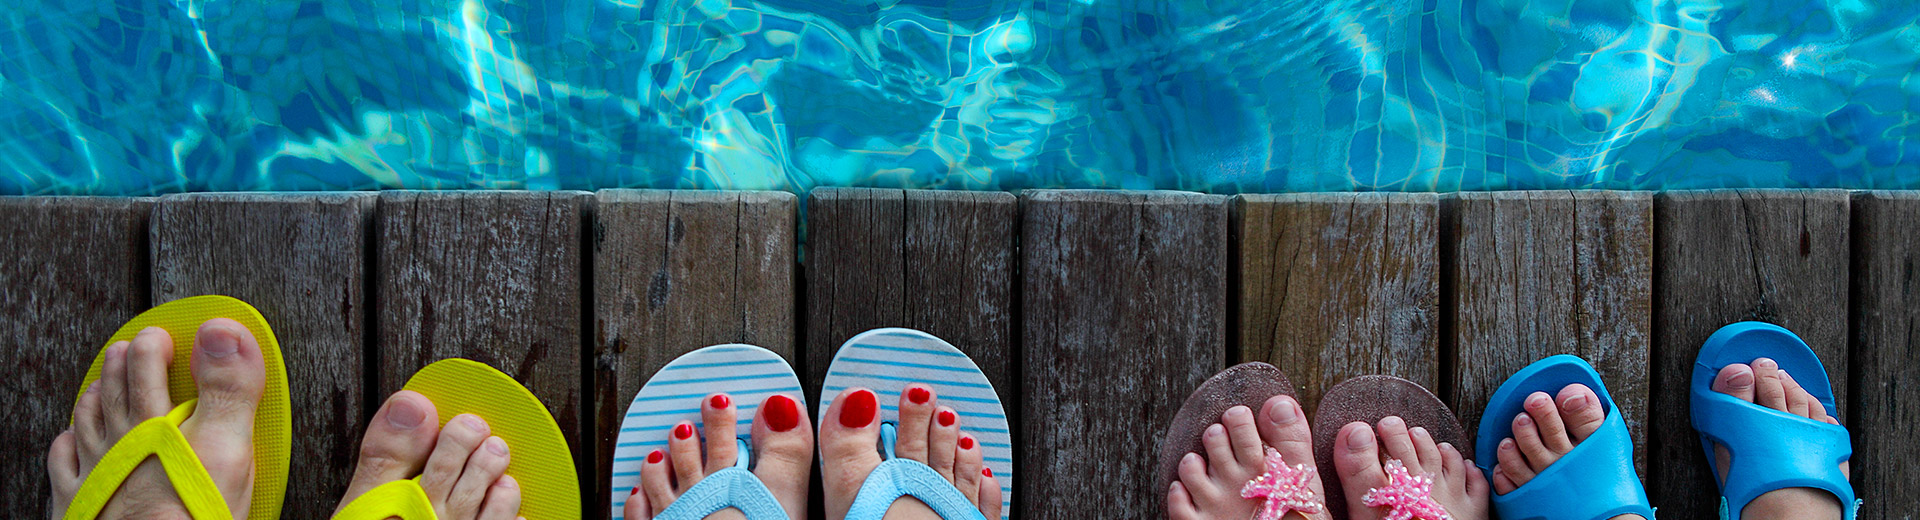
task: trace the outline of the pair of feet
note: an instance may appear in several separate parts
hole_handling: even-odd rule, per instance
[[[1178,480],[1170,485],[1167,498],[1169,515],[1175,520],[1219,518],[1250,518],[1263,504],[1242,497],[1243,485],[1266,472],[1265,448],[1270,447],[1289,465],[1315,465],[1312,432],[1304,412],[1291,396],[1279,395],[1268,399],[1257,413],[1244,406],[1235,406],[1224,412],[1219,423],[1208,427],[1201,436],[1206,455],[1188,453],[1178,464]],[[1356,422],[1343,426],[1334,442],[1333,460],[1351,520],[1377,520],[1385,517],[1388,509],[1370,507],[1364,502],[1369,490],[1389,486],[1388,460],[1399,460],[1412,476],[1429,475],[1433,480],[1430,496],[1456,520],[1488,518],[1488,482],[1483,474],[1449,443],[1437,442],[1425,428],[1411,427],[1402,418],[1389,416],[1373,424]],[[1316,513],[1293,512],[1286,519],[1330,520],[1332,516],[1323,509]],[[1314,471],[1306,483],[1316,497],[1324,497],[1325,485]]]
[[[403,391],[391,396],[371,421],[361,447],[357,468],[341,505],[384,483],[418,477],[440,519],[515,520],[520,506],[519,486],[505,471],[511,450],[478,416],[460,414],[441,428],[432,402],[418,393]],[[253,490],[253,423],[266,381],[264,357],[256,339],[246,327],[229,319],[213,319],[199,326],[189,364],[199,399],[194,412],[179,428],[237,520],[247,518]],[[72,426],[56,438],[48,453],[53,517],[63,517],[86,476],[118,440],[143,421],[167,414],[173,407],[168,391],[168,368],[175,362],[172,337],[162,328],[147,328],[130,341],[111,344],[105,353],[100,379],[88,388],[75,405]],[[190,518],[161,464],[151,458],[132,472],[102,510],[101,518]]]
[[[940,403],[931,386],[913,383],[900,393],[896,456],[921,462],[937,471],[988,518],[1000,518],[1001,486],[984,464],[982,446],[963,430],[958,412]],[[727,394],[714,394],[701,399],[700,406],[704,435],[695,435],[696,425],[685,421],[670,429],[667,449],[650,452],[641,468],[641,484],[632,489],[623,513],[627,519],[651,519],[706,476],[735,465],[740,455],[733,440],[738,416],[734,401]],[[817,437],[827,518],[842,520],[868,475],[884,460],[878,450],[881,428],[879,397],[870,389],[855,388],[842,392],[828,408]],[[813,466],[816,434],[804,410],[791,397],[778,395],[767,398],[756,410],[752,427],[753,473],[765,484],[791,518],[806,518],[810,474]],[[939,517],[919,501],[908,497],[896,501],[886,514],[887,519],[931,519]],[[739,513],[727,509],[709,518],[740,518]]]
[[[1493,471],[1492,482],[1496,493],[1505,494],[1524,485],[1599,429],[1606,415],[1596,393],[1584,385],[1574,384],[1561,389],[1555,397],[1538,391],[1526,398],[1523,413],[1515,416],[1511,425],[1516,437],[1502,440],[1497,451],[1498,466]],[[1759,358],[1748,364],[1729,364],[1717,373],[1711,388],[1716,391],[1783,412],[1837,425],[1838,421],[1827,414],[1824,406],[1771,359]],[[1767,493],[1750,502],[1742,511],[1741,517],[1756,520],[1842,518],[1841,505],[1832,494],[1808,488],[1788,488]],[[1726,479],[1730,457],[1724,447],[1716,446],[1716,477],[1722,481]],[[1623,515],[1620,519],[1639,519],[1639,515]],[[1843,473],[1848,472],[1848,463],[1840,466]]]

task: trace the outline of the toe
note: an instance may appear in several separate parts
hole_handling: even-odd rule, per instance
[[[809,480],[813,466],[813,432],[803,410],[793,398],[783,395],[773,395],[764,400],[757,410],[752,433],[755,457],[754,472],[786,509],[790,518],[805,518],[809,491]]]
[[[437,415],[432,402],[423,395],[407,390],[402,390],[389,397],[367,425],[367,430],[361,442],[358,460],[350,483],[340,505],[343,506],[373,488],[388,482],[407,479],[420,473],[433,449],[438,432]]]
[[[925,463],[929,460],[929,437],[934,433],[930,431],[936,410],[936,406],[932,389],[927,385],[916,383],[907,387],[901,394],[898,405],[899,413],[899,422],[896,443],[896,456]]]
[[[1172,520],[1201,520],[1206,518],[1198,510],[1191,496],[1185,489],[1181,482],[1176,481],[1170,484],[1167,496],[1168,514]]]
[[[1223,413],[1221,419],[1227,433],[1228,441],[1238,465],[1248,472],[1257,472],[1263,468],[1264,456],[1264,447],[1256,425],[1253,411],[1245,406],[1233,406]]]
[[[1719,370],[1712,384],[1713,390],[1747,401],[1752,402],[1755,396],[1755,375],[1751,366],[1744,364],[1731,364]]]
[[[486,493],[486,499],[477,518],[481,520],[513,520],[517,517],[521,502],[521,495],[519,486],[513,477],[503,474]]]
[[[1380,454],[1373,427],[1363,422],[1354,422],[1343,427],[1335,441],[1333,452],[1334,463],[1350,511],[1364,511],[1369,510],[1362,500],[1368,490],[1385,485],[1385,474],[1380,461]]]
[[[979,492],[979,482],[984,465],[982,451],[972,436],[963,436],[958,445],[951,482],[967,499],[969,503],[978,504]]]
[[[1414,427],[1409,430],[1409,437],[1411,438],[1419,465],[1415,467],[1418,471],[1435,475],[1442,475],[1444,470],[1444,461],[1437,443],[1431,435],[1429,431],[1422,427]]]
[[[1516,488],[1529,482],[1536,473],[1532,466],[1522,454],[1515,441],[1511,438],[1503,439],[1496,449],[1496,457],[1499,462],[1499,469],[1504,475]]]
[[[1310,424],[1296,400],[1290,396],[1280,395],[1269,399],[1263,406],[1262,419],[1258,421],[1263,441],[1278,452],[1287,465],[1298,465],[1317,466],[1314,456],[1314,448]],[[1317,470],[1311,473],[1311,486],[1316,496],[1324,496],[1325,489]],[[1260,471],[1264,472],[1264,452]]]
[[[818,445],[822,468],[825,510],[829,519],[844,518],[853,499],[868,473],[882,461],[876,448],[879,434],[878,407],[877,396],[870,389],[854,388],[842,392],[827,406],[821,425]]]
[[[993,475],[990,469],[983,467],[982,472],[983,477],[979,482],[980,489],[979,494],[979,508],[986,519],[993,520],[1001,518],[1003,501],[1001,485]]]
[[[1532,415],[1523,412],[1515,417],[1511,425],[1517,447],[1534,473],[1542,471],[1558,459],[1559,454],[1551,450],[1546,446],[1534,421]]]
[[[1573,384],[1563,388],[1556,398],[1560,417],[1566,428],[1571,441],[1576,444],[1583,441],[1599,429],[1605,418],[1605,412],[1599,401],[1597,394],[1587,386],[1580,384]]]
[[[667,453],[673,467],[677,493],[684,493],[693,486],[707,474],[703,465],[701,442],[696,433],[696,427],[690,422],[682,421],[671,429]]]
[[[1235,480],[1242,472],[1234,454],[1224,426],[1216,423],[1208,426],[1202,433],[1202,443],[1210,474],[1220,481]]]
[[[462,414],[454,417],[441,427],[432,452],[427,460],[420,478],[420,483],[430,502],[438,506],[445,505],[470,457],[491,434],[490,428],[482,418],[471,414]],[[447,517],[443,508],[435,507],[442,513],[441,517]]]
[[[132,428],[128,418],[126,402],[126,353],[131,343],[120,342],[109,346],[105,354],[99,379],[94,383],[100,387],[100,410],[107,438],[116,439]]]
[[[651,509],[648,503],[647,494],[641,493],[641,487],[637,484],[628,492],[628,498],[623,507],[622,518],[634,520],[647,520],[651,518]]]
[[[1407,423],[1402,419],[1396,416],[1388,416],[1378,422],[1376,430],[1381,445],[1388,459],[1397,459],[1410,468],[1419,468],[1423,467],[1413,444]]]
[[[958,445],[964,437],[960,430],[960,423],[956,410],[941,405],[935,414],[934,425],[928,430],[929,436],[927,441],[928,459],[927,463],[949,481],[953,480],[955,460]]]
[[[1496,466],[1494,472],[1493,483],[1495,492],[1503,495],[1517,489],[1518,485],[1512,482],[1505,474],[1504,466]]]
[[[488,493],[503,476],[511,458],[509,448],[504,440],[495,435],[485,439],[469,457],[445,504],[445,510],[453,518],[473,518],[477,516]]]
[[[641,483],[639,488],[649,509],[641,518],[647,518],[657,514],[669,506],[678,496],[674,489],[672,480],[673,468],[664,451],[656,449],[649,453],[641,469]]]
[[[1537,429],[1542,444],[1557,456],[1566,453],[1571,450],[1573,443],[1562,420],[1560,411],[1549,395],[1543,392],[1535,392],[1524,399],[1523,408]]]
[[[220,318],[203,323],[197,332],[190,366],[198,393],[198,403],[193,414],[181,427],[196,454],[236,512],[236,517],[243,516],[248,504],[253,470],[251,451],[255,412],[265,386],[265,366],[260,348],[253,335],[243,326],[229,319]]]
[[[51,486],[52,506],[63,509],[74,497],[81,482],[75,435],[71,429],[57,436],[50,446],[46,462]],[[51,517],[58,518],[63,516],[57,511]]]
[[[1787,403],[1787,411],[1792,414],[1803,417],[1812,417],[1810,408],[1818,406],[1808,392],[1798,384],[1796,380],[1785,370],[1780,370],[1779,375]]]
[[[1218,497],[1223,494],[1222,489],[1208,474],[1207,464],[1203,457],[1194,453],[1188,453],[1182,457],[1176,467],[1176,473],[1185,490],[1196,503],[1210,503],[1219,502]]]
[[[737,461],[738,446],[736,442],[737,410],[730,396],[723,394],[715,394],[703,400],[702,411],[702,422],[705,438],[709,440],[706,447],[706,457],[704,466],[708,474],[734,466]]]
[[[1787,411],[1787,403],[1784,388],[1779,376],[1778,364],[1769,358],[1761,358],[1754,361],[1752,365],[1755,376],[1755,402],[1766,407],[1781,411]]]
[[[75,406],[72,426],[76,447],[77,457],[80,462],[79,473],[83,475],[89,473],[91,468],[104,454],[111,445],[108,439],[101,401],[101,385],[96,382],[83,391]]]
[[[136,423],[143,420],[164,415],[171,410],[173,404],[168,393],[168,370],[173,357],[173,341],[165,330],[155,327],[142,330],[130,343],[127,352],[127,404],[132,422]]]

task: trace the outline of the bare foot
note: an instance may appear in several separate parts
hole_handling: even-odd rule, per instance
[[[431,401],[419,393],[403,389],[391,396],[368,424],[353,477],[336,512],[363,494],[380,485],[417,476],[438,518],[446,520],[513,520],[518,515],[521,499],[519,487],[512,477],[504,474],[511,458],[509,447],[501,438],[492,436],[489,425],[478,416],[467,414],[456,415],[443,427],[438,425],[436,409]]]
[[[1188,453],[1179,464],[1179,480],[1170,485],[1167,499],[1169,516],[1174,520],[1227,519],[1250,518],[1265,504],[1262,500],[1243,498],[1242,491],[1249,481],[1266,473],[1266,451],[1270,446],[1289,467],[1300,465],[1314,467],[1312,437],[1308,421],[1294,398],[1278,394],[1265,402],[1257,420],[1254,412],[1244,406],[1234,406],[1223,413],[1220,423],[1211,426],[1201,435],[1206,455]],[[1316,470],[1307,469],[1308,485],[1316,503],[1325,500],[1324,488]],[[1323,506],[1311,515],[1294,509],[1286,519],[1330,520],[1329,514]]]
[[[706,443],[703,461],[701,436],[696,436],[693,422],[683,422],[670,429],[667,450],[650,452],[641,470],[641,485],[634,488],[624,507],[624,518],[645,520],[659,514],[706,476],[734,466],[740,456],[736,442],[737,408],[729,395],[714,394],[702,400],[701,411]],[[753,472],[775,497],[790,518],[805,518],[813,449],[813,432],[805,413],[792,397],[775,394],[767,398],[758,408],[751,428]],[[737,509],[728,508],[713,514],[707,518],[745,518]]]
[[[223,317],[203,323],[195,334],[196,346],[189,361],[198,392],[198,403],[192,416],[179,427],[215,484],[235,518],[245,519],[250,511],[253,470],[252,434],[255,411],[265,386],[265,367],[259,344],[243,325]],[[87,474],[119,439],[144,420],[166,415],[175,406],[169,399],[167,373],[174,356],[172,339],[165,330],[153,326],[139,332],[131,342],[119,342],[108,347],[99,380],[89,386],[76,405],[72,426],[54,440],[47,459],[52,485],[52,517],[63,517]],[[187,518],[185,507],[157,459],[150,459],[134,469],[101,512],[100,518]]]
[[[1835,425],[1840,423],[1828,414],[1824,406],[1800,385],[1772,359],[1758,358],[1751,365],[1734,364],[1721,368],[1712,384],[1713,390],[1773,409]],[[1751,501],[1742,509],[1741,517],[1751,520],[1788,519],[1839,519],[1843,517],[1842,505],[1834,495],[1825,491],[1811,488],[1786,488],[1765,493]],[[1724,483],[1729,468],[1730,453],[1722,446],[1715,444],[1716,476]],[[1840,463],[1842,474],[1850,474],[1850,464]]]
[[[1492,480],[1495,492],[1504,495],[1523,486],[1598,430],[1605,420],[1605,412],[1596,393],[1584,384],[1574,384],[1561,388],[1556,399],[1543,392],[1535,392],[1525,399],[1522,413],[1513,417],[1512,427],[1515,437],[1503,439],[1496,453],[1498,461]],[[1616,515],[1613,520],[1644,520],[1640,515]]]
[[[1390,416],[1379,420],[1377,427],[1361,422],[1348,423],[1339,433],[1333,449],[1334,464],[1340,477],[1351,520],[1380,520],[1390,509],[1370,507],[1363,501],[1371,489],[1388,486],[1389,482],[1385,461],[1397,459],[1412,476],[1430,475],[1432,479],[1431,497],[1455,520],[1483,520],[1489,517],[1488,482],[1478,468],[1465,463],[1460,452],[1449,443],[1437,443],[1425,428],[1409,428],[1400,417]]]
[[[896,447],[897,456],[927,464],[943,476],[989,519],[1001,518],[1001,486],[984,464],[982,450],[973,437],[964,433],[955,409],[940,405],[930,386],[914,383],[902,391],[899,403],[900,417]],[[867,388],[851,388],[842,392],[828,407],[820,436],[826,511],[829,520],[843,520],[866,478],[883,460],[878,450],[881,425],[877,395]],[[939,518],[925,504],[911,497],[903,497],[892,505],[885,517],[890,520]]]

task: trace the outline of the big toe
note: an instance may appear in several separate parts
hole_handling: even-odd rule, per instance
[[[1736,363],[1725,366],[1717,374],[1711,386],[1712,390],[1726,394],[1750,402],[1755,398],[1755,373],[1749,365]]]
[[[1577,443],[1583,441],[1599,429],[1605,418],[1605,412],[1596,393],[1584,384],[1572,384],[1563,388],[1556,397],[1559,413],[1573,442]]]
[[[814,439],[810,422],[796,400],[786,395],[775,395],[767,398],[757,410],[752,432],[756,460],[754,472],[774,495],[788,513],[789,518],[804,518],[806,514]]]
[[[402,390],[389,397],[367,426],[352,479],[340,505],[344,505],[377,486],[394,481],[407,479],[420,473],[433,449],[438,430],[436,411],[431,401],[421,394],[408,390]]]
[[[193,415],[180,427],[229,505],[237,506],[242,514],[251,494],[252,444],[255,411],[261,398],[266,378],[262,352],[255,337],[243,326],[231,320],[223,318],[207,321],[198,329],[191,361],[191,369],[198,391],[198,403]]]
[[[1354,422],[1343,427],[1338,434],[1333,451],[1334,463],[1349,513],[1352,518],[1371,518],[1376,513],[1363,502],[1368,490],[1386,485],[1386,475],[1380,460],[1379,443],[1372,425],[1362,422]]]
[[[1292,396],[1278,395],[1269,399],[1263,406],[1257,422],[1262,440],[1276,451],[1287,465],[1303,464],[1314,467],[1314,449],[1311,429],[1303,411]],[[1324,487],[1316,471],[1310,481],[1312,489],[1317,496],[1324,496]]]
[[[827,408],[821,423],[819,446],[821,458],[825,506],[829,519],[838,520],[845,517],[853,499],[868,474],[881,463],[881,458],[876,448],[879,435],[879,408],[876,394],[868,389],[856,388],[841,392]]]

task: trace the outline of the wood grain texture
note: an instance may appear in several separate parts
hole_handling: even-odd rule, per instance
[[[0,476],[0,509],[19,518],[45,518],[49,494],[46,456],[53,439],[68,425],[76,396],[90,363],[116,329],[148,306],[146,258],[150,199],[58,197],[6,198],[0,200],[0,267],[0,337],[8,344],[0,350],[0,365],[12,369],[0,394],[0,409],[7,410],[7,420],[0,422]]]
[[[1801,336],[1821,358],[1833,381],[1849,381],[1847,345],[1849,242],[1849,195],[1842,190],[1719,190],[1663,193],[1656,197],[1654,342],[1649,411],[1649,495],[1664,511],[1681,518],[1709,518],[1717,513],[1717,489],[1688,417],[1691,368],[1701,344],[1718,328],[1739,321],[1763,321],[1783,326]],[[1843,418],[1848,407],[1846,386],[1833,388]]]
[[[1225,197],[1173,192],[1029,191],[1023,201],[1021,284],[1023,322],[1020,374],[1023,415],[1015,457],[1024,465],[1014,507],[1026,520],[1084,518],[1091,514],[1114,518],[1160,518],[1165,489],[1153,489],[1158,447],[1167,425],[1183,401],[1207,377],[1225,367],[1228,212]]]
[[[586,357],[582,308],[582,226],[592,195],[579,192],[382,192],[375,223],[376,269],[375,302],[380,398],[400,389],[417,370],[440,359],[462,357],[485,363],[517,379],[547,406],[573,450],[583,490],[598,489],[586,480],[594,467],[583,431],[590,431],[583,388],[588,386],[581,364]]]
[[[1011,287],[1013,278],[1014,223],[1018,212],[1017,199],[1009,193],[879,189],[816,189],[809,194],[809,238],[807,248],[806,331],[803,384],[816,395],[837,347],[856,334],[880,327],[905,327],[926,331],[953,344],[977,363],[1005,403],[1013,404]],[[1009,409],[1009,420],[1016,420],[1018,410]]]
[[[1648,391],[1648,358],[1652,335],[1653,263],[1653,197],[1645,192],[1566,191],[1463,193],[1448,198],[1445,246],[1451,250],[1452,349],[1451,405],[1472,439],[1490,396],[1509,376],[1535,361],[1556,354],[1575,354],[1587,360],[1599,372],[1630,431],[1635,444],[1635,463],[1644,471],[1646,459],[1645,438]]]
[[[1867,500],[1859,512],[1859,518],[1900,518],[1920,509],[1920,474],[1910,462],[1920,458],[1920,407],[1920,343],[1920,246],[1920,192],[1873,192],[1857,193],[1852,204],[1852,267],[1853,311],[1850,388],[1853,416],[1847,424],[1853,435],[1852,479],[1858,496]]]
[[[765,347],[792,361],[796,342],[795,275],[797,196],[783,192],[608,190],[597,193],[593,239],[595,393],[597,453],[612,454],[629,403],[652,375],[681,354],[715,344],[744,343]],[[611,457],[596,457],[597,471],[588,490],[601,493],[610,477]],[[598,510],[606,508],[607,499],[592,500]]]
[[[1297,386],[1301,403],[1311,415],[1325,390],[1350,377],[1371,374],[1397,375],[1433,389],[1439,386],[1439,197],[1429,194],[1331,193],[1327,194],[1250,195],[1237,197],[1233,222],[1235,268],[1240,280],[1236,288],[1238,361],[1265,361],[1283,369]]]
[[[195,295],[219,294],[237,297],[258,309],[274,329],[287,368],[293,432],[328,432],[295,436],[288,480],[285,518],[327,518],[330,508],[310,506],[337,502],[344,493],[356,461],[358,443],[370,410],[365,408],[365,373],[367,233],[377,194],[368,193],[327,194],[193,194],[162,197],[154,207],[151,224],[152,298],[155,305]]]

